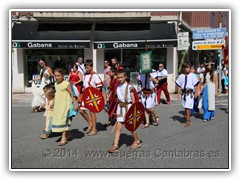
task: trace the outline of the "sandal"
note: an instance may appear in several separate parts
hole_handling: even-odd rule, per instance
[[[41,137],[39,138],[44,139],[46,139],[50,136],[47,134],[43,134],[39,136]]]
[[[138,142],[134,142],[130,147],[130,149],[137,149],[141,147],[141,143],[139,139]]]
[[[85,134],[87,134],[91,132],[92,131],[92,127],[88,127],[86,131],[85,130]]]
[[[59,146],[63,146],[67,144],[68,142],[67,138],[65,141],[63,141],[61,140],[58,145]]]
[[[190,122],[187,121],[186,123],[183,123],[184,128],[185,127],[189,127],[190,126]]]
[[[149,123],[144,124],[146,125],[141,126],[142,129],[147,128],[149,127]]]
[[[86,135],[88,136],[92,136],[97,135],[97,132],[93,131],[91,131],[91,132]]]
[[[157,115],[155,118],[155,122],[151,124],[155,125],[153,126],[158,126],[159,125],[160,117]]]
[[[119,151],[119,147],[113,146],[112,147],[108,149],[108,153],[115,153]]]

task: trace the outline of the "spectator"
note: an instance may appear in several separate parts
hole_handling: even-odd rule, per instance
[[[112,58],[111,63],[112,61],[112,67],[115,67],[117,70],[124,69],[122,66],[121,67],[117,58]]]
[[[200,83],[203,83],[203,75],[205,71],[204,64],[202,63],[200,63],[200,66],[197,70],[198,75],[199,73]]]
[[[161,95],[162,89],[166,97],[167,103],[169,105],[171,104],[170,97],[170,95],[167,88],[168,84],[167,81],[168,73],[166,69],[164,69],[164,66],[161,62],[159,65],[159,70],[157,70],[155,74],[155,78],[158,79],[157,90],[157,103],[160,104]]]
[[[78,71],[82,73],[82,75],[84,75],[86,71],[85,69],[84,62],[83,58],[82,57],[78,57],[78,61],[77,59],[76,65],[78,66]]]

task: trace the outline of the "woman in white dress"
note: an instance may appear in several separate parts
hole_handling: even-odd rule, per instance
[[[204,76],[204,81],[203,83],[204,87],[202,92],[203,92],[202,102],[203,114],[203,122],[206,122],[214,119],[215,113],[215,96],[218,96],[218,74],[215,70],[214,72],[213,65],[215,63],[210,62],[206,64],[206,70]]]
[[[51,68],[47,66],[45,59],[41,58],[39,61],[39,63],[41,67],[40,75],[36,78],[29,81],[31,84],[32,82],[32,91],[34,96],[32,102],[32,107],[35,113],[40,111],[39,107],[45,103],[45,97],[43,89],[45,85],[51,84],[50,83],[50,76],[54,76]],[[34,82],[35,81],[36,81],[39,80],[41,81],[40,87],[38,89]]]

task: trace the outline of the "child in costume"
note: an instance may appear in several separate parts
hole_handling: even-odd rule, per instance
[[[110,148],[108,150],[109,153],[114,153],[119,151],[119,147],[118,145],[120,137],[122,127],[125,120],[125,116],[127,112],[127,111],[130,107],[135,101],[135,97],[134,90],[132,86],[133,85],[129,85],[126,80],[127,78],[126,72],[123,70],[118,70],[117,74],[118,82],[119,80],[119,85],[117,89],[117,96],[118,100],[117,113],[116,132],[113,146]],[[132,132],[132,133],[134,140],[134,141],[130,148],[132,149],[136,149],[141,147],[141,145],[140,141],[138,137],[137,131],[136,130]]]
[[[64,80],[64,69],[60,69],[56,68],[54,72],[56,81],[55,86],[56,94],[55,92],[54,105],[52,123],[52,132],[62,132],[61,142],[60,140],[59,145],[59,146],[63,146],[68,143],[68,140],[70,136],[70,132],[71,118],[70,114],[71,112],[72,102],[75,111],[78,110],[76,99],[73,95],[72,89],[70,84],[69,82]]]
[[[184,123],[184,127],[186,127],[190,126],[190,109],[194,108],[193,107],[194,99],[195,98],[198,96],[198,86],[199,82],[195,75],[192,73],[190,73],[190,65],[189,63],[185,63],[183,66],[183,74],[180,75],[176,81],[176,85],[178,86],[178,99],[180,99],[180,91],[181,93],[182,104],[185,109],[186,117],[186,123]],[[193,92],[195,88],[195,95]]]
[[[45,105],[46,113],[46,117],[45,128],[42,135],[39,137],[42,139],[47,139],[51,133],[51,124],[53,113],[54,102],[55,90],[52,89],[52,88],[48,88],[50,89],[46,90],[45,95],[47,99],[47,101]]]
[[[84,64],[85,66],[86,74],[85,72],[83,85],[84,87],[83,91],[88,87],[92,87],[96,88],[101,91],[103,84],[100,78],[97,73],[93,71],[93,63],[91,59],[87,59]],[[86,111],[87,109],[84,105],[84,104],[82,101],[79,112],[88,123],[88,127],[86,131],[84,132],[89,136],[93,136],[97,134],[96,124],[97,118],[95,113],[90,111],[89,112],[91,119],[89,116]]]
[[[149,117],[150,113],[154,118],[155,122],[154,121],[153,125],[158,126],[160,119],[160,118],[158,115],[157,116],[154,108],[155,104],[155,88],[154,81],[157,82],[158,80],[153,77],[155,75],[153,74],[148,73],[146,74],[142,74],[141,73],[140,78],[142,89],[141,101],[145,108],[145,116],[146,122],[144,126],[141,127],[144,128],[148,128],[150,123]]]
[[[199,113],[198,102],[199,100],[198,99],[200,98],[196,97],[198,98],[194,98],[194,104],[192,109],[190,110],[190,114],[197,113],[197,117]],[[192,65],[190,70],[191,74],[192,72],[198,80],[200,82],[200,77],[199,76],[196,72],[196,70],[194,66]],[[198,85],[198,90],[199,88],[200,83]],[[194,89],[194,93],[195,95],[195,91]]]
[[[210,62],[206,64],[206,70],[204,74],[203,87],[202,107],[203,109],[203,122],[206,122],[214,119],[215,113],[215,96],[218,96],[218,74],[214,69],[213,64],[215,63]]]
[[[111,67],[113,68],[110,68],[109,75],[110,73],[111,81],[109,87],[109,106],[107,111],[109,116],[109,118],[108,123],[104,126],[110,126],[112,120],[115,119],[116,119],[116,112],[118,101],[116,91],[117,93],[117,88],[119,84],[119,81],[118,81],[116,73],[117,73],[117,69],[115,67]]]

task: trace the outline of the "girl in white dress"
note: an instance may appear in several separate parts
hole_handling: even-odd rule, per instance
[[[204,75],[203,90],[202,104],[203,112],[203,122],[206,122],[214,119],[215,113],[215,96],[218,96],[218,74],[217,72],[213,70],[213,64],[215,63],[210,62],[206,64],[206,71]]]
[[[39,63],[41,67],[40,75],[36,78],[29,81],[29,83],[32,83],[32,90],[34,97],[32,101],[32,107],[35,113],[36,112],[40,111],[39,108],[40,106],[44,104],[45,95],[44,94],[43,88],[48,84],[50,84],[50,76],[54,76],[51,68],[47,66],[46,60],[42,58],[42,59],[39,60]],[[41,84],[39,88],[38,89],[34,82],[34,81],[38,81],[36,80],[41,80]]]

